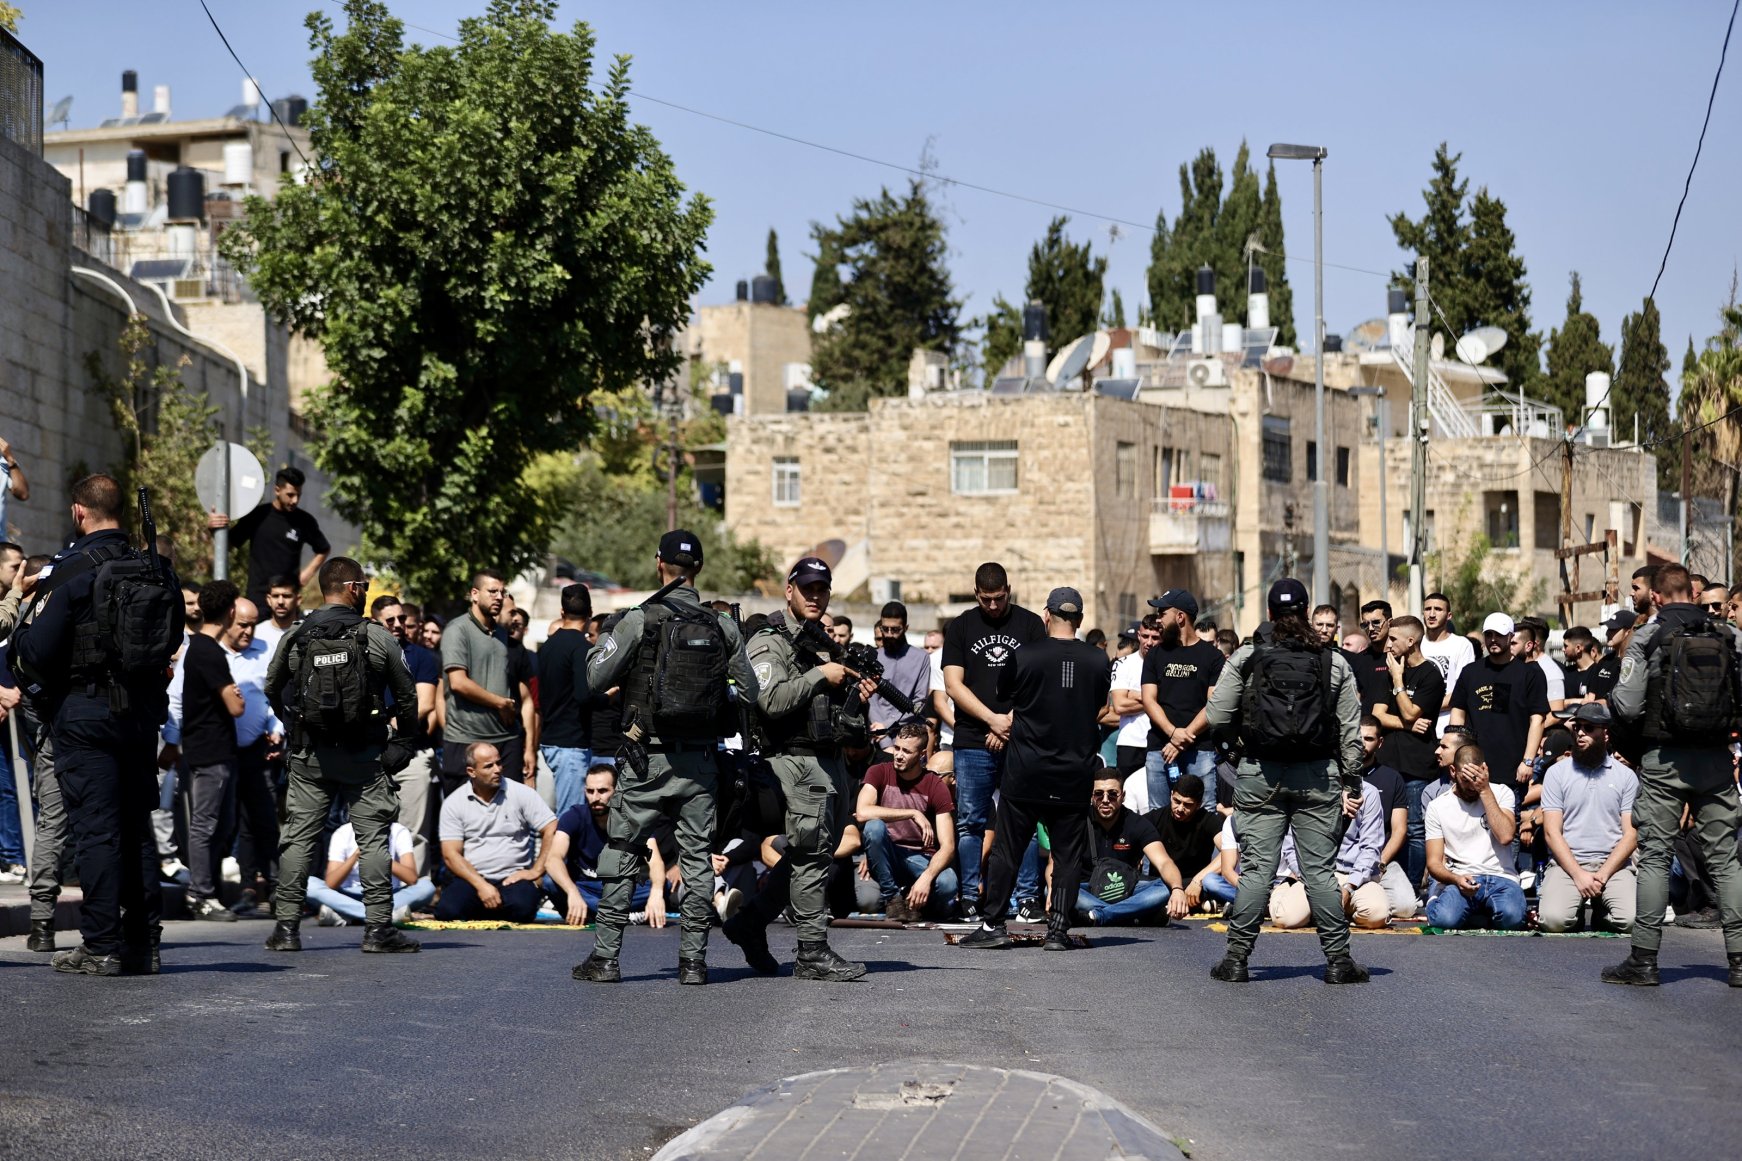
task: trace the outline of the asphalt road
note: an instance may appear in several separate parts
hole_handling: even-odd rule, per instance
[[[1742,991],[1725,988],[1718,933],[1671,931],[1662,954],[1666,987],[1638,991],[1599,984],[1597,970],[1625,954],[1624,940],[1357,936],[1355,952],[1376,974],[1366,987],[1328,988],[1318,980],[1317,940],[1302,933],[1261,937],[1249,986],[1220,985],[1207,977],[1223,937],[1200,928],[1099,932],[1084,952],[969,952],[946,946],[938,932],[835,930],[836,946],[873,964],[866,983],[834,986],[751,976],[716,933],[713,986],[677,987],[675,931],[630,930],[622,986],[579,985],[568,974],[592,942],[590,933],[428,933],[421,956],[362,957],[357,930],[306,928],[300,957],[259,951],[266,924],[170,924],[160,978],[114,980],[56,975],[17,938],[0,940],[0,990],[7,1063],[0,1071],[0,1158],[550,1157],[645,1158],[671,1136],[775,1078],[841,1065],[924,1057],[1053,1072],[1100,1088],[1191,1144],[1197,1159],[1402,1157],[1731,1158],[1741,1154]],[[791,929],[776,928],[775,951],[790,960]]]

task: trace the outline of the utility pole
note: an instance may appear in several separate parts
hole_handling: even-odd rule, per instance
[[[1314,519],[1313,599],[1314,603],[1328,603],[1330,599],[1329,559],[1329,497],[1325,463],[1333,450],[1327,445],[1324,369],[1326,331],[1323,310],[1322,176],[1324,150],[1313,159],[1314,195],[1315,330],[1315,436],[1317,443],[1316,471],[1313,483]]]
[[[667,449],[668,488],[667,507],[667,530],[672,531],[678,527],[677,504],[677,481],[681,459],[677,408],[674,406],[669,409],[669,423]]]
[[[1563,452],[1560,523],[1560,543],[1562,549],[1572,549],[1572,529],[1571,490],[1573,469],[1574,447],[1572,440],[1563,431]],[[1574,558],[1572,584],[1567,575],[1567,558],[1563,557],[1560,563],[1561,577],[1564,592],[1571,592],[1578,588],[1579,572],[1578,558]],[[1571,604],[1563,601],[1560,606],[1561,628],[1568,628],[1572,616]]]
[[[1691,560],[1691,434],[1686,411],[1682,408],[1683,432],[1681,454],[1681,476],[1680,561],[1684,567],[1690,566]]]
[[[1411,497],[1411,542],[1409,550],[1409,605],[1412,616],[1420,617],[1424,595],[1424,575],[1426,547],[1426,508],[1427,439],[1429,434],[1428,395],[1429,353],[1429,260],[1424,254],[1416,260],[1413,372],[1410,424],[1412,459]]]

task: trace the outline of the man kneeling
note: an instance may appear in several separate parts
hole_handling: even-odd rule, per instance
[[[1391,907],[1380,880],[1386,823],[1380,793],[1374,785],[1363,781],[1361,802],[1357,815],[1349,824],[1336,855],[1335,874],[1341,889],[1344,910],[1356,926],[1371,929],[1389,926]],[[1284,841],[1278,871],[1287,880],[1272,889],[1269,907],[1271,922],[1281,928],[1305,928],[1313,921],[1307,893],[1296,866],[1292,828]]]
[[[1600,703],[1583,703],[1568,716],[1573,738],[1572,752],[1549,768],[1544,777],[1542,801],[1545,836],[1553,861],[1545,873],[1540,891],[1539,920],[1541,930],[1554,934],[1579,930],[1581,911],[1591,908],[1591,927],[1596,929],[1599,910],[1612,931],[1631,933],[1636,909],[1636,881],[1631,859],[1638,843],[1632,816],[1639,779],[1608,752],[1610,711]]]
[[[1526,901],[1516,875],[1510,845],[1515,835],[1515,796],[1510,788],[1490,781],[1483,753],[1476,745],[1464,745],[1457,750],[1451,775],[1451,792],[1436,797],[1424,812],[1427,866],[1431,878],[1444,886],[1425,908],[1429,924],[1445,929],[1486,926],[1501,930],[1518,930],[1524,924]]]
[[[444,862],[452,876],[434,909],[437,920],[493,920],[530,924],[536,917],[540,896],[539,883],[544,871],[557,819],[538,793],[524,784],[504,779],[502,761],[497,748],[486,741],[468,744],[465,755],[467,781],[444,800],[440,815],[439,834]]]

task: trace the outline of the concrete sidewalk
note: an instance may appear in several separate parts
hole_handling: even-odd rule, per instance
[[[1088,1161],[1181,1161],[1185,1155],[1165,1134],[1137,1114],[1094,1088],[1047,1073],[929,1061],[899,1061],[856,1068],[834,1069],[787,1078],[759,1090],[674,1139],[655,1155],[654,1161],[747,1161],[751,1158],[778,1158],[784,1161],[866,1156],[891,1161],[949,1156],[967,1161],[1028,1158],[1053,1158]]]

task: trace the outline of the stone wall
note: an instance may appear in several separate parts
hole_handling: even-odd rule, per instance
[[[811,329],[802,308],[744,301],[701,307],[690,329],[678,344],[691,358],[710,363],[740,362],[744,378],[744,408],[751,415],[783,414],[787,409],[784,381],[786,364],[809,364],[811,360]]]

